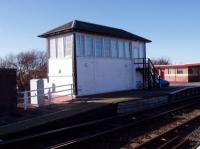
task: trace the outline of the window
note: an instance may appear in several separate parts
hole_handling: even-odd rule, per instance
[[[177,72],[177,74],[183,74],[183,69],[179,69],[178,67]]]
[[[92,36],[86,36],[85,45],[85,56],[92,56],[93,52],[93,40]]]
[[[193,74],[194,73],[193,68],[189,68],[189,74]]]
[[[168,69],[168,74],[171,74],[172,72],[172,70],[170,69]]]
[[[63,58],[64,56],[64,50],[63,37],[59,37],[58,39],[57,37],[57,57],[59,58]]]
[[[126,58],[130,58],[130,53],[129,42],[127,40],[124,45],[125,51],[125,56]]]
[[[109,57],[110,55],[110,39],[105,38],[104,41],[104,42],[103,46],[104,44],[103,49],[104,52],[103,53],[105,57]]]
[[[119,58],[123,58],[124,56],[124,42],[121,40],[118,41],[119,54]]]
[[[136,52],[135,48],[136,50],[135,42],[130,43],[132,44],[131,49],[131,55],[132,53],[131,57],[133,58],[136,58]]]
[[[145,56],[145,52],[144,43],[139,43],[139,56],[140,58],[144,58]]]
[[[102,39],[98,37],[96,37],[95,40],[95,56],[99,57],[102,56]]]
[[[84,36],[82,35],[77,35],[76,38],[76,42],[77,54],[76,52],[77,56],[84,56]]]
[[[134,51],[135,57],[133,58],[141,58],[140,55],[140,51],[138,47],[135,47]]]
[[[73,39],[72,41],[72,36],[66,36],[65,39],[65,48],[64,53],[65,57],[73,55],[72,54],[72,43]]]
[[[111,53],[112,57],[118,57],[118,47],[117,40],[111,40]]]
[[[50,58],[56,58],[56,40],[57,39],[54,38],[50,39]]]

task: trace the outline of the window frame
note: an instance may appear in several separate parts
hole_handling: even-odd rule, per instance
[[[75,33],[76,39],[75,43],[76,45],[76,56],[79,57],[85,57],[85,35],[83,34],[78,34],[80,33],[76,34]],[[81,52],[78,52],[80,49],[77,49],[81,47],[81,38],[83,39],[82,43],[83,42],[82,48],[84,48],[80,50],[82,50],[82,55],[81,53],[80,55]],[[80,45],[78,45],[78,40],[77,39],[79,35],[79,43]]]
[[[118,41],[118,49],[119,53],[118,58],[123,59],[125,58],[125,51],[124,40],[120,39]],[[123,49],[122,54],[123,54],[121,58],[120,53],[120,46],[119,46],[121,41],[122,45],[122,51]]]
[[[56,52],[57,50],[56,54],[57,52],[56,56],[57,54],[56,58],[59,59],[63,59],[64,57],[64,49],[65,51],[64,47],[65,49],[64,44],[65,44],[64,41],[64,36],[57,36],[56,39]],[[60,57],[59,55],[60,51],[59,50],[59,40],[61,37],[62,43],[61,41],[62,45],[61,43],[62,48],[62,52]]]
[[[103,38],[99,36],[94,36],[94,57],[103,57]],[[97,43],[96,45],[97,41],[96,43],[97,39],[99,39],[101,43],[101,48],[100,55],[97,55],[97,45],[96,47]]]
[[[94,55],[94,37],[91,35],[87,35],[89,34],[85,35],[84,34],[85,41],[84,39],[85,43],[84,45],[86,46],[84,47],[85,51],[84,56],[87,57],[93,57]],[[86,47],[87,47],[87,37],[90,37],[92,40],[91,44],[92,43],[91,55],[87,55],[87,51],[88,51]]]
[[[72,57],[73,52],[71,51],[73,51],[73,36],[68,35],[70,36],[67,35],[65,36],[64,37],[64,58],[67,58]],[[70,55],[68,55],[66,54],[68,50],[67,49],[67,38],[72,38],[72,39],[68,40],[72,42],[71,43]],[[68,44],[69,44],[69,43],[68,42]]]
[[[49,58],[52,59],[56,59],[57,57],[57,41],[56,37],[51,37],[53,38],[49,38]],[[52,57],[52,50],[51,46],[52,48],[51,44],[51,40],[54,40],[54,46],[55,50],[54,48],[55,54],[54,52],[54,57]]]
[[[110,46],[111,58],[119,58],[119,52],[118,43],[118,39],[114,38],[111,38],[110,42]],[[113,46],[112,47],[112,42],[117,42],[115,43],[116,45],[115,46],[116,50],[115,48],[116,56],[113,56],[113,52],[114,53],[112,48]]]
[[[103,57],[107,58],[111,57],[111,39],[107,37],[103,37],[103,50],[102,54],[103,52]],[[105,54],[107,50],[105,48],[105,41],[107,40],[109,44],[108,47],[108,55],[105,55]]]
[[[177,68],[176,73],[179,74],[183,74],[183,69],[181,68]]]
[[[130,42],[127,40],[125,40],[124,43],[124,57],[127,59],[131,59],[131,55],[130,46]],[[128,58],[126,54],[127,54],[126,51],[127,53],[126,49],[127,51],[126,46],[126,42],[128,46]]]
[[[79,57],[95,57],[100,58],[106,57],[104,58],[131,59],[140,58],[141,52],[144,50],[145,51],[145,48],[141,49],[140,46],[140,42],[121,38],[106,36],[93,34],[85,33],[77,33],[75,34],[76,38],[76,43],[75,41],[76,47],[76,56]],[[92,47],[92,49],[91,49],[87,47]],[[66,41],[63,42],[66,44]],[[91,42],[92,43],[87,43],[87,42]],[[141,45],[142,48],[144,46],[142,45]],[[145,53],[143,54],[145,57]],[[90,51],[87,50],[89,49]],[[88,39],[89,37],[89,41]]]
[[[168,68],[168,74],[172,74],[172,69],[170,68]]]

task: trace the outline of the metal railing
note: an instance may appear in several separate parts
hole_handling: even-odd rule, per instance
[[[29,103],[30,105],[31,98],[35,97],[37,98],[41,98],[43,103],[45,102],[45,98],[47,98],[48,103],[46,103],[47,105],[52,103],[52,99],[54,99],[67,96],[71,96],[72,101],[73,99],[73,86],[72,84],[68,84],[66,85],[62,85],[49,87],[41,89],[26,91],[24,91],[18,92],[18,102],[22,101],[24,108],[24,110],[27,110]],[[33,92],[36,94],[32,95],[32,93]],[[66,88],[67,89],[62,89],[64,88]],[[60,87],[61,89],[59,89]],[[62,94],[59,94],[60,93]],[[56,96],[53,96],[54,95]]]
[[[137,68],[136,69],[142,70],[143,76],[143,88],[149,88],[153,87],[153,88],[162,86],[160,84],[160,76],[158,71],[155,67],[151,60],[148,58],[135,58],[133,62],[137,65]]]
[[[134,64],[142,64],[146,63],[146,60],[148,59],[144,58],[134,58],[133,60]]]

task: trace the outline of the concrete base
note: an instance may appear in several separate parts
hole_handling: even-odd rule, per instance
[[[121,103],[118,104],[117,109],[117,113],[121,113],[134,112],[138,112],[146,110],[160,106],[168,102],[168,96],[157,96],[159,97],[154,97],[147,99],[143,99],[139,100],[129,101]]]

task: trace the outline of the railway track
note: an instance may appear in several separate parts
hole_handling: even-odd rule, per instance
[[[192,147],[191,145],[190,147],[190,142],[189,138],[187,138],[188,135],[200,125],[200,113],[191,118],[181,123],[181,122],[174,124],[174,128],[172,125],[172,128],[160,134],[155,137],[149,138],[148,141],[145,142],[139,145],[134,147],[130,147],[129,149],[134,149],[132,148],[139,149],[144,149],[142,148],[149,149],[155,148],[160,149],[170,149],[168,148],[175,149],[187,149]]]
[[[194,100],[192,103],[188,102],[187,104],[179,106],[177,105],[170,106],[169,104],[168,110],[165,109],[164,111],[160,112],[157,111],[157,114],[149,113],[139,115],[129,114],[115,116],[99,120],[89,122],[72,126],[65,127],[53,130],[43,132],[30,135],[22,136],[18,136],[14,135],[14,136],[1,137],[0,148],[21,148],[19,149],[28,148],[70,148],[74,146],[78,146],[79,144],[80,143],[87,142],[97,137],[102,136],[118,131],[135,126],[138,126],[143,123],[147,123],[151,121],[152,120],[158,119],[166,115],[185,109],[190,108],[199,104],[199,100]]]

